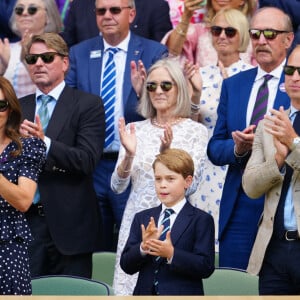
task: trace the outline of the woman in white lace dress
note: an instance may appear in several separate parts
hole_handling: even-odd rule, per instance
[[[244,14],[238,10],[234,9],[225,9],[218,12],[212,20],[212,43],[214,48],[218,54],[218,63],[213,64],[200,68],[200,73],[203,81],[202,90],[200,101],[200,116],[199,121],[208,128],[209,139],[212,135],[217,119],[217,111],[223,79],[253,67],[253,66],[240,59],[240,53],[245,51],[249,43],[248,21]],[[209,159],[206,159],[202,183],[198,188],[196,192],[192,195],[190,200],[193,205],[204,210],[213,216],[215,221],[216,243],[216,251],[218,251],[218,241],[217,243],[219,211],[220,201],[227,169],[227,166],[214,166]]]
[[[134,215],[141,210],[159,205],[159,201],[155,195],[154,180],[152,165],[156,155],[165,148],[173,147],[186,150],[193,158],[195,165],[195,171],[193,184],[187,191],[187,196],[193,193],[201,180],[208,139],[207,129],[201,124],[193,121],[189,118],[191,111],[191,103],[188,91],[188,83],[177,60],[164,59],[157,62],[150,68],[145,84],[139,110],[146,120],[126,125],[122,118],[119,125],[121,143],[122,143],[117,164],[111,180],[112,189],[116,192],[120,193],[132,182],[131,192],[124,213],[120,230],[117,251],[117,259],[113,287],[117,295],[131,295],[136,284],[137,274],[132,276],[124,273],[119,264],[120,256],[127,240]]]

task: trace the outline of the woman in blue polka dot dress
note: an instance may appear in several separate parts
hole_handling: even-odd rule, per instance
[[[21,119],[21,111],[18,100],[12,86],[8,80],[0,76],[0,295],[27,295],[31,294],[31,281],[29,268],[28,249],[28,243],[32,238],[24,213],[31,205],[37,185],[37,179],[45,161],[45,154],[46,148],[42,140],[35,138],[21,138],[19,131]]]

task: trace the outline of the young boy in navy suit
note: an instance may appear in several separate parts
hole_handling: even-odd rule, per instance
[[[153,164],[155,179],[155,187],[157,196],[161,202],[159,206],[136,213],[131,229],[129,237],[121,257],[120,263],[123,270],[129,274],[139,273],[133,295],[204,295],[202,279],[210,276],[214,270],[214,224],[212,216],[205,212],[192,206],[185,198],[185,190],[192,184],[194,169],[194,164],[190,155],[183,150],[175,149],[168,149],[157,156]],[[168,218],[164,211],[168,209]]]

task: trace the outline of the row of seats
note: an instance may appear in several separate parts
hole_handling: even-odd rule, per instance
[[[92,280],[69,276],[46,276],[32,279],[32,289],[33,295],[114,295],[112,287],[114,269],[116,254],[112,252],[99,252],[93,254],[93,267]],[[208,278],[203,280],[205,295],[258,295],[258,278],[238,269],[220,268],[216,267],[215,272]],[[216,254],[216,266],[218,265],[218,254]]]

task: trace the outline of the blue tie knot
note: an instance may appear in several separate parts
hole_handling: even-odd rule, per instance
[[[38,96],[38,101],[39,99],[42,103],[42,105],[46,105],[52,101],[53,99],[54,98],[50,95],[49,95],[42,94]]]
[[[108,48],[106,51],[108,52],[110,57],[113,57],[116,53],[120,51],[120,49],[118,48]]]

